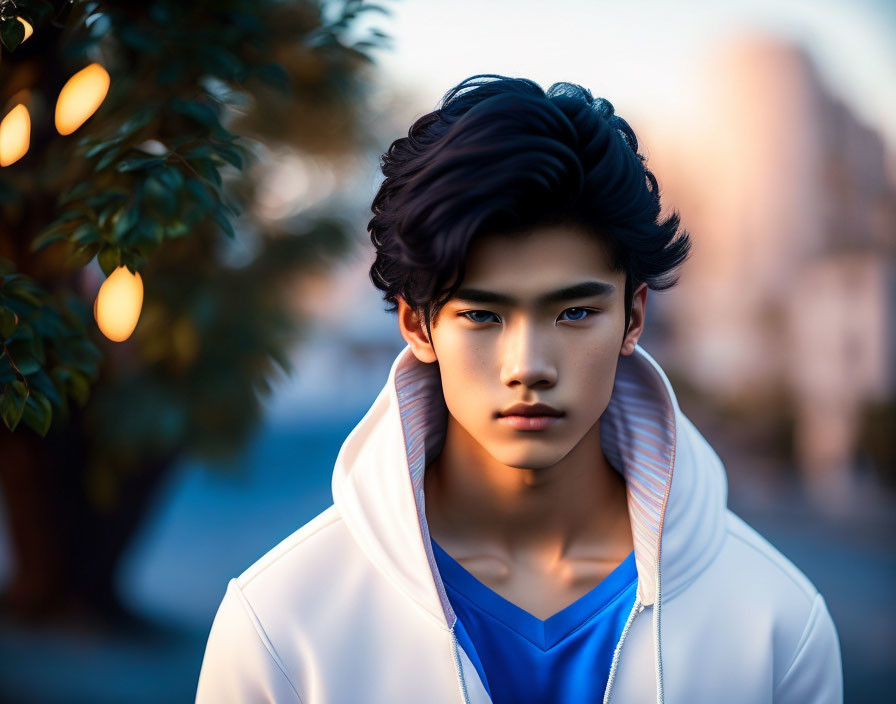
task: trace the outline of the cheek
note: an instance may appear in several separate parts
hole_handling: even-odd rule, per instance
[[[612,345],[601,342],[587,347],[587,353],[569,365],[566,371],[568,377],[565,386],[572,391],[578,406],[584,410],[598,409],[598,416],[605,408],[612,394],[619,355],[619,350]]]
[[[597,407],[598,415],[602,415],[608,405],[614,389],[616,372],[618,361],[618,350],[611,355],[607,355],[607,358],[600,360],[595,366],[592,372],[592,377],[589,383],[592,390],[592,404]]]
[[[457,414],[470,412],[482,407],[482,403],[487,400],[486,389],[490,387],[489,378],[491,369],[489,361],[474,348],[465,345],[455,350],[445,345],[439,353],[439,364],[444,396],[449,409]]]

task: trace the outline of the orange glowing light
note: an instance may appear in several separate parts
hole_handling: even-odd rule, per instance
[[[65,135],[72,133],[86,121],[98,108],[106,97],[110,83],[110,77],[107,71],[98,63],[93,63],[73,75],[66,83],[61,90],[57,101],[55,113],[55,122],[57,130],[60,134]]]
[[[33,33],[33,29],[31,25],[25,20],[21,17],[16,17],[17,20],[24,26],[25,32],[24,36],[21,43],[24,43]]]
[[[5,116],[0,124],[0,166],[7,166],[15,162],[23,156],[29,148],[31,123],[29,113],[24,104],[18,104]]]
[[[94,316],[101,332],[109,339],[116,342],[124,341],[131,335],[137,324],[142,307],[143,297],[143,284],[139,272],[132,273],[124,266],[119,266],[109,276],[99,289],[94,306]]]

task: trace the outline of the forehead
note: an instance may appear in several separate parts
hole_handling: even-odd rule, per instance
[[[624,281],[624,273],[612,270],[609,247],[598,237],[574,226],[566,225],[550,225],[512,234],[482,235],[471,244],[466,261],[465,286],[534,292],[571,279],[582,280],[597,278],[610,282]]]

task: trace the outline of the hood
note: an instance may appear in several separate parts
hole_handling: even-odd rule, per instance
[[[638,577],[637,595],[640,608],[656,604],[654,617],[656,631],[658,684],[661,688],[658,606],[685,586],[714,558],[724,538],[723,523],[727,500],[727,479],[718,455],[680,409],[672,386],[659,364],[638,344],[633,354],[619,357],[614,385],[608,406],[600,420],[601,444],[609,463],[625,477]],[[386,577],[433,618],[450,628],[457,619],[448,599],[433,556],[424,508],[423,478],[426,465],[442,450],[448,413],[442,393],[438,365],[419,362],[407,345],[395,358],[387,382],[366,414],[344,441],[336,461],[332,481],[333,501],[361,549]]]

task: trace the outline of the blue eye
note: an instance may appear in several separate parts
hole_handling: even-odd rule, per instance
[[[487,311],[467,311],[460,314],[467,317],[473,322],[483,323],[488,321],[482,320],[476,320],[468,316],[476,314],[482,314],[494,316],[494,314]]]
[[[574,308],[569,308],[562,312],[566,313],[566,312],[570,311],[579,311],[586,314],[581,317],[575,318],[571,318],[572,321],[580,321],[586,319],[587,315],[592,313],[593,311],[590,309],[578,307],[572,307]]]
[[[488,320],[476,319],[470,316],[478,315],[491,316],[496,317],[495,314],[488,311],[480,310],[474,310],[461,313],[459,314],[466,317],[474,323],[484,323],[489,322]],[[578,307],[572,307],[563,311],[564,314],[570,311],[577,311],[585,314],[580,317],[567,318],[572,322],[576,322],[584,320],[589,315],[595,312],[593,309]]]

